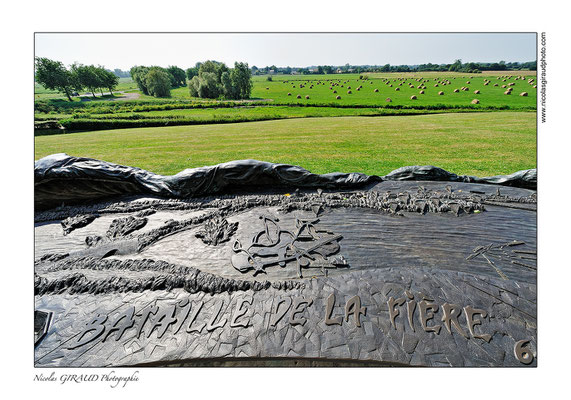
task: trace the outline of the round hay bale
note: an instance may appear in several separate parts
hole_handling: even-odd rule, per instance
[[[335,90],[333,90],[333,93],[336,94],[338,92]]]
[[[473,99],[471,102],[471,104],[478,104],[481,102],[477,99]]]
[[[424,94],[425,93],[424,90],[420,90],[419,94]]]
[[[468,84],[470,84],[470,81],[465,82]]]
[[[400,91],[400,89],[398,86],[396,89],[395,87],[395,91]]]
[[[297,99],[301,99],[301,95],[297,95],[296,97]]]
[[[457,93],[459,92],[459,89],[453,89],[455,90],[452,92]]]
[[[500,86],[496,83],[495,82],[494,87]]]
[[[533,88],[536,89],[537,87],[537,85],[533,85]]]
[[[310,99],[310,97],[311,96],[307,95],[306,94],[305,99]]]
[[[266,90],[269,90],[269,87],[266,87]]]
[[[349,90],[348,89],[347,94],[352,94],[352,92],[353,91]]]
[[[503,93],[506,95],[510,95],[511,93],[511,91],[509,90],[507,90]]]
[[[417,98],[417,96],[415,95],[413,95],[409,98],[412,100],[416,100]]]
[[[479,90],[475,90],[474,93],[475,94],[480,94],[480,91]]]
[[[520,93],[520,96],[525,97],[529,96],[528,95],[528,93],[527,92],[524,92]]]
[[[386,100],[384,101],[388,102],[392,102],[392,99],[390,98],[386,98]]]
[[[445,92],[442,91],[438,92],[438,95],[444,95],[444,93]]]
[[[374,89],[375,94],[376,93],[380,91],[378,89]]]
[[[288,91],[287,96],[291,96],[291,92],[290,94]]]
[[[342,96],[338,95],[337,94],[336,99],[340,100],[338,99],[341,99],[341,97]]]
[[[347,89],[351,89],[351,86],[348,86]]]
[[[434,87],[439,87],[439,85],[438,84],[434,84]]]

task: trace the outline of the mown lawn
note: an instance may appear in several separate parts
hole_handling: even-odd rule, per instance
[[[340,172],[360,172],[383,175],[399,167],[409,165],[434,165],[455,173],[482,176],[511,173],[520,170],[536,167],[536,112],[483,112],[409,116],[310,118],[240,123],[234,124],[140,128],[89,132],[35,137],[35,159],[51,154],[63,152],[71,155],[89,157],[141,168],[161,174],[175,174],[186,168],[208,165],[239,159],[251,159],[299,165],[315,173]]]

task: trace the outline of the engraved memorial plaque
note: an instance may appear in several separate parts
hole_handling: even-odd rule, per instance
[[[316,175],[299,167],[248,160],[186,170],[174,176],[162,176],[138,169],[96,160],[57,154],[35,162],[35,365],[39,367],[72,367],[260,365],[267,359],[328,365],[453,366],[493,366],[526,367],[537,365],[537,288],[536,185],[535,170],[487,178],[458,176],[434,167],[403,167],[383,177],[355,173]]]

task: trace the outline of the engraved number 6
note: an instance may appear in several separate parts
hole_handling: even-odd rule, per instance
[[[530,340],[521,340],[517,341],[514,347],[514,354],[517,360],[526,365],[532,364],[534,358],[532,353],[530,349],[524,346],[530,343]]]

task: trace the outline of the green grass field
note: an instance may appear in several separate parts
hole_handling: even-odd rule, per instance
[[[444,74],[438,77],[424,77],[424,79],[411,77],[378,77],[362,80],[357,77],[348,77],[331,75],[331,78],[321,77],[306,81],[292,80],[288,77],[277,77],[270,81],[256,80],[252,92],[252,98],[269,99],[280,104],[314,104],[335,103],[351,105],[374,105],[381,106],[386,104],[416,106],[435,105],[440,104],[456,106],[469,106],[474,99],[478,99],[481,106],[508,106],[513,109],[524,107],[535,107],[537,91],[526,79],[502,78],[491,76],[462,75],[452,76]],[[513,83],[513,92],[510,96],[503,93],[508,89],[501,86]],[[426,86],[424,94],[420,94],[422,85]],[[523,92],[527,92],[528,96],[518,96]],[[485,79],[490,79],[490,83],[485,86]],[[467,91],[460,90],[463,87],[469,87]],[[413,95],[417,97],[415,100],[411,99]],[[338,95],[342,99],[335,99]],[[477,89],[480,93],[474,94]],[[392,100],[389,104],[387,98]],[[454,89],[459,89],[457,94]],[[442,91],[443,95],[438,94]]]
[[[138,167],[161,174],[175,174],[186,168],[208,165],[239,159],[255,159],[272,162],[297,164],[315,173],[340,172],[360,172],[383,175],[399,167],[407,165],[434,165],[458,174],[481,176],[503,174],[536,167],[536,112],[480,112],[409,116],[310,118],[214,125],[182,126],[110,130],[35,137],[35,159],[51,154],[62,152],[77,156],[91,157],[116,163]]]

